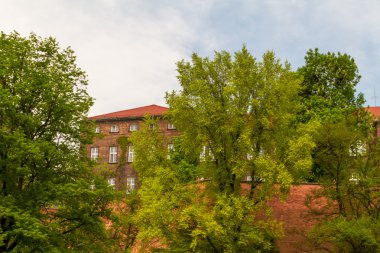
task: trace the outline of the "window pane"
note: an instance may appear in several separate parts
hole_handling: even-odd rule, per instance
[[[117,161],[117,147],[110,147],[109,156],[109,163],[116,163]]]
[[[129,146],[128,151],[128,162],[133,162],[134,156],[134,148],[133,146]]]
[[[95,147],[91,148],[91,157],[89,157],[93,160],[96,160],[97,159],[99,155],[99,151],[98,147]]]
[[[117,125],[113,125],[112,127],[111,125],[111,132],[118,132],[119,130]]]

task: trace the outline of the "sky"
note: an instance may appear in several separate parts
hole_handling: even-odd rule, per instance
[[[56,38],[62,48],[71,47],[77,56],[77,64],[87,73],[89,81],[88,92],[96,101],[89,113],[92,116],[152,104],[165,106],[165,92],[181,89],[176,77],[176,62],[190,59],[192,53],[196,53],[203,57],[212,57],[215,51],[225,50],[231,52],[241,49],[244,44],[258,60],[266,51],[271,50],[283,61],[287,60],[295,70],[304,64],[304,56],[309,48],[319,48],[320,52],[336,52],[347,53],[355,59],[362,77],[356,91],[363,93],[367,101],[366,105],[380,105],[380,1],[375,0],[199,0],[29,0],[0,0],[0,30],[6,33],[16,31],[26,37],[32,32],[43,37],[51,36]]]

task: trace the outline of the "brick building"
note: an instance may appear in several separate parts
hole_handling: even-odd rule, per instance
[[[370,112],[373,116],[374,117],[374,121],[375,137],[380,138],[380,106],[377,106],[373,107],[367,107],[366,110]]]
[[[99,169],[104,168],[107,174],[109,184],[114,186],[119,189],[133,190],[137,185],[138,178],[136,172],[131,166],[134,156],[133,143],[128,143],[125,155],[126,163],[120,165],[120,160],[122,153],[121,147],[118,143],[118,139],[123,136],[129,137],[135,131],[137,131],[143,122],[145,116],[148,115],[158,119],[158,131],[162,134],[166,136],[169,141],[168,148],[170,148],[171,139],[179,134],[174,125],[164,119],[164,115],[169,108],[156,105],[150,105],[141,107],[116,112],[90,117],[90,119],[94,120],[96,125],[95,132],[99,135],[94,138],[93,144],[87,146],[87,153],[90,158],[99,161]]]

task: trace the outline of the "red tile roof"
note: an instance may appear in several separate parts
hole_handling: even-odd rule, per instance
[[[90,117],[90,119],[109,119],[126,118],[130,118],[143,117],[146,115],[156,116],[160,116],[167,112],[168,108],[166,107],[156,105],[152,104],[154,105],[150,105],[131,109],[104,114]]]
[[[374,107],[367,107],[366,110],[373,114],[375,118],[380,119],[380,106],[376,106]]]

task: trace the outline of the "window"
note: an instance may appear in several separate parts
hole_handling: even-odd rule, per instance
[[[206,146],[202,146],[201,152],[200,155],[200,161],[202,162],[206,160],[206,156],[207,158],[208,156],[209,160],[214,161],[215,159],[213,152]]]
[[[207,148],[206,146],[202,146],[201,152],[200,155],[200,161],[205,161],[206,156]]]
[[[349,150],[349,155],[352,156],[360,156],[365,155],[366,151],[367,153],[367,149],[366,144],[359,140],[357,142],[352,145],[351,146]]]
[[[171,123],[168,123],[167,128],[167,129],[172,130],[176,129],[175,125]]]
[[[100,133],[101,131],[100,126],[96,126],[95,131],[95,133]]]
[[[92,147],[91,150],[91,154],[90,156],[91,160],[97,160],[99,156],[99,148],[97,147]]]
[[[96,186],[95,185],[94,180],[92,180],[90,186],[90,187],[91,190],[95,190]]]
[[[156,124],[149,124],[149,129],[151,130],[155,130],[156,128]]]
[[[138,129],[138,125],[136,124],[130,124],[129,127],[129,131],[131,132],[139,130]]]
[[[116,163],[117,161],[117,147],[113,146],[114,147],[110,147],[109,150],[109,163]]]
[[[134,158],[134,155],[135,151],[134,153],[134,148],[133,146],[129,146],[128,151],[128,162],[133,162]]]
[[[112,133],[120,132],[119,131],[119,127],[116,125],[112,125],[110,131]]]
[[[116,179],[114,178],[109,178],[108,181],[109,186],[114,187],[115,187],[116,183]]]
[[[126,189],[127,193],[133,192],[131,191],[135,190],[136,186],[136,181],[134,177],[128,177],[127,180],[127,191]]]
[[[171,153],[174,151],[174,145],[172,144],[168,144],[167,147],[168,151],[167,149],[168,152],[167,157],[167,159],[171,159],[170,158]]]
[[[351,179],[350,177],[349,181],[354,183],[357,184],[358,184],[359,180],[360,180],[359,178],[359,174],[356,172],[352,172],[351,175]]]

